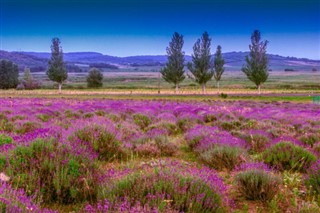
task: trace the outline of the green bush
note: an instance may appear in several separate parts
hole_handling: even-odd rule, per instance
[[[307,176],[305,180],[306,184],[312,188],[310,189],[318,194],[320,194],[320,160],[319,160],[311,166],[307,173]]]
[[[5,155],[1,154],[0,155],[0,171],[3,171],[5,169],[7,162],[7,157]]]
[[[94,126],[87,126],[82,129],[77,130],[74,134],[74,136],[81,140],[83,142],[89,142],[89,143],[95,152],[96,151],[99,155],[99,160],[103,160],[107,161],[115,159],[122,159],[126,157],[126,152],[122,147],[120,141],[118,141],[114,132],[111,132],[106,129],[102,127],[97,125],[92,125]],[[74,138],[70,137],[70,141]]]
[[[30,146],[18,146],[10,154],[5,172],[12,178],[12,183],[14,187],[24,188],[25,192],[29,195],[40,195],[41,199],[43,199],[45,203],[57,202],[62,203],[76,203],[86,201],[94,201],[97,195],[98,179],[99,181],[97,168],[92,160],[80,155],[76,155],[68,148],[59,144],[52,140],[49,141],[37,140],[30,144]]]
[[[86,118],[91,118],[96,114],[92,113],[88,112],[90,113],[85,113],[83,116],[83,118],[88,119]]]
[[[13,143],[13,139],[11,137],[4,134],[0,134],[0,146],[4,145],[5,144],[12,144]]]
[[[224,212],[222,205],[222,199],[221,195],[209,186],[205,181],[186,175],[181,175],[177,172],[163,170],[159,171],[159,169],[155,167],[154,171],[150,171],[145,173],[138,172],[128,176],[117,182],[111,190],[106,193],[111,204],[117,202],[119,198],[127,198],[133,206],[135,202],[140,202],[141,206],[150,206],[160,210],[160,212],[165,211],[167,205],[169,204],[171,208],[175,210],[174,212],[202,212],[206,213],[215,212]],[[166,204],[165,200],[171,202]]]
[[[2,119],[0,122],[0,131],[8,132],[12,132],[14,130],[14,126],[12,122],[11,122],[6,119]]]
[[[90,88],[98,88],[103,86],[103,74],[100,70],[96,68],[92,68],[91,70],[90,68],[86,81],[87,79],[87,86]]]
[[[210,148],[207,151],[200,153],[200,159],[207,165],[212,168],[219,170],[226,169],[231,170],[235,168],[235,166],[236,166],[244,162],[244,161],[247,157],[246,152],[242,149],[238,147],[233,147],[225,145],[221,146],[214,146]]]
[[[278,187],[281,182],[280,179],[267,172],[263,170],[257,169],[250,169],[252,170],[243,171],[238,173],[235,178],[239,192],[247,199],[250,200],[257,200],[270,201],[275,195],[279,189]]]
[[[49,120],[51,116],[46,114],[39,114],[38,113],[37,118],[43,122],[48,122],[48,120]]]
[[[216,116],[217,115],[210,114],[206,114],[204,117],[204,121],[207,123],[213,122],[218,120]]]
[[[19,134],[25,134],[25,133],[33,131],[40,127],[40,124],[28,121],[29,122],[26,122],[21,125],[16,127],[15,132]]]
[[[249,146],[249,151],[253,153],[259,153],[265,150],[265,149],[267,145],[270,141],[271,140],[267,137],[263,135],[258,134],[254,134],[245,137],[245,140]]]
[[[320,138],[315,134],[310,134],[308,135],[302,136],[300,137],[300,141],[304,143],[304,144],[309,146],[312,147],[313,147],[316,142],[320,142]]]
[[[224,130],[229,131],[236,130],[240,129],[241,125],[242,125],[240,121],[235,121],[229,122],[225,121],[225,122],[220,123],[220,127]]]
[[[274,145],[268,149],[264,151],[263,155],[264,162],[270,165],[275,167],[280,170],[305,171],[307,170],[312,163],[316,161],[317,158],[314,155],[303,148],[294,144],[290,142],[284,141],[285,142],[280,142]]]
[[[155,138],[155,143],[159,149],[161,153],[162,156],[173,156],[176,152],[178,148],[178,147],[169,141],[168,137],[163,136],[159,136]]]
[[[134,114],[133,117],[133,119],[136,125],[137,124],[142,130],[146,130],[146,128],[150,125],[152,121],[148,116],[141,114]]]
[[[219,94],[219,97],[223,98],[224,99],[225,99],[229,96],[226,94],[223,93]]]
[[[94,113],[98,116],[105,116],[106,114],[106,112],[102,110],[98,110]]]

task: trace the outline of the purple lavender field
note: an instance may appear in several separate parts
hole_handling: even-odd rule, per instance
[[[178,212],[319,212],[320,172],[320,106],[304,103],[259,102],[247,101],[162,101],[100,100],[4,98],[0,100],[0,208],[3,212]]]

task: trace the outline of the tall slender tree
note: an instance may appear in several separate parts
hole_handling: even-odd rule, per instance
[[[61,93],[61,91],[62,83],[68,78],[68,74],[63,60],[63,52],[61,47],[59,38],[54,38],[52,39],[51,52],[51,58],[48,63],[49,67],[47,71],[47,74],[50,80],[57,82],[59,85],[59,93]]]
[[[192,76],[190,76],[194,81],[200,85],[202,89],[202,93],[206,93],[206,83],[211,79],[213,75],[212,66],[211,51],[210,53],[211,40],[208,33],[204,32],[201,38],[197,40],[193,47],[192,63],[190,62],[187,64],[188,68],[192,74]]]
[[[266,50],[268,42],[267,40],[263,41],[259,41],[261,40],[261,36],[260,31],[256,30],[252,33],[251,40],[251,45],[249,45],[250,53],[250,55],[245,58],[246,63],[247,64],[242,67],[242,72],[246,74],[247,78],[251,81],[257,86],[258,92],[260,95],[261,93],[261,85],[267,80],[269,75],[268,70],[268,60],[266,52]]]
[[[221,79],[221,77],[224,72],[224,63],[225,63],[223,58],[222,55],[221,49],[222,49],[220,45],[218,45],[217,48],[214,59],[214,66],[213,75],[217,83],[218,91],[219,93],[220,91],[220,87],[219,83]]]
[[[165,67],[159,72],[162,74],[162,78],[169,83],[173,83],[175,86],[175,92],[177,93],[179,89],[179,84],[185,79],[184,70],[184,61],[185,61],[184,57],[185,53],[182,50],[184,44],[183,35],[178,34],[180,33],[175,32],[172,37],[172,39],[167,48],[166,47],[168,61]]]

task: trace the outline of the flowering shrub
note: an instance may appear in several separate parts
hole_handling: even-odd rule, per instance
[[[149,138],[145,137],[141,138],[133,143],[133,149],[139,156],[150,157],[171,156],[176,152],[177,148],[177,146],[170,142],[169,141],[167,137],[163,136],[158,136],[154,138]]]
[[[263,151],[264,151],[268,144],[269,144],[270,140],[269,138],[263,135],[257,134],[249,134],[251,135],[247,135],[245,139],[249,147],[249,151],[255,153],[259,153]]]
[[[95,165],[91,160],[84,157],[75,155],[68,147],[63,146],[52,140],[48,141],[38,140],[27,146],[19,146],[14,149],[9,157],[6,169],[8,175],[12,178],[12,182],[14,186],[24,188],[27,194],[38,194],[46,202],[50,202],[71,203],[80,202],[84,200],[94,200],[97,192],[98,172]]]
[[[199,125],[191,129],[185,134],[185,138],[188,146],[189,146],[189,148],[193,149],[198,152],[201,152],[208,149],[213,146],[218,145],[227,145],[231,146],[244,147],[245,145],[244,141],[231,135],[229,132],[219,130],[217,127],[214,127],[204,126]]]
[[[305,181],[307,185],[312,187],[311,189],[317,193],[319,194],[320,192],[320,160],[318,160],[313,164],[312,164],[310,168],[309,168],[307,172],[307,176]]]
[[[97,152],[99,156],[97,157],[101,160],[124,159],[126,156],[126,152],[124,148],[122,147],[121,143],[117,137],[117,133],[115,132],[116,130],[109,127],[110,128],[105,128],[102,126],[95,124],[94,124],[90,126],[85,126],[84,128],[76,130],[73,138],[71,135],[70,140],[75,140],[75,137],[81,141],[80,143],[83,143],[88,142],[95,152]]]
[[[230,170],[234,169],[234,167],[240,164],[246,160],[247,156],[246,151],[238,147],[233,147],[225,145],[223,146],[218,146],[210,147],[209,150],[200,153],[200,159],[207,165],[212,168],[219,170],[226,169]]]
[[[278,191],[278,187],[281,182],[279,178],[272,174],[267,166],[261,163],[250,163],[241,165],[237,168],[238,172],[235,178],[237,185],[238,190],[246,199],[253,200],[260,200],[267,201],[272,199]]]
[[[8,184],[5,182],[0,181],[0,212],[17,213],[27,212],[44,213],[53,213],[57,211],[55,211],[50,210],[46,209],[42,209],[38,203],[34,202],[32,197],[28,197],[25,192],[21,189],[17,190],[13,188],[10,184]]]
[[[227,204],[228,200],[225,193],[226,188],[220,178],[216,175],[214,171],[207,168],[198,169],[196,168],[185,168],[180,164],[176,162],[169,162],[165,165],[156,167],[152,170],[144,173],[138,172],[128,176],[116,183],[107,194],[108,198],[108,207],[110,212],[119,210],[118,203],[123,203],[124,199],[128,201],[125,209],[129,209],[137,205],[138,201],[141,209],[146,208],[156,209],[162,212],[169,208],[178,212],[210,212],[223,211],[225,208],[224,203]]]
[[[300,137],[300,141],[306,145],[311,146],[309,147],[313,147],[316,142],[320,142],[320,137],[317,136],[319,135],[313,134],[308,134]]]
[[[265,163],[270,164],[268,165],[273,166],[280,170],[304,171],[306,171],[312,163],[316,161],[316,157],[314,155],[303,148],[299,146],[295,145],[290,142],[286,141],[282,142],[280,142],[274,145],[268,149],[263,153],[263,158]]]
[[[150,125],[152,121],[148,116],[141,114],[134,114],[133,117],[135,123],[143,130],[144,130]]]
[[[0,134],[0,146],[7,144],[12,144],[13,142],[13,141],[12,137],[8,136],[4,134]]]

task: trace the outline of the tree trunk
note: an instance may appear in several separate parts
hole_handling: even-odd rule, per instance
[[[217,81],[218,94],[219,92],[220,94],[220,88],[219,81]]]
[[[61,94],[61,91],[62,83],[59,83],[59,94]]]
[[[203,82],[203,84],[201,84],[202,89],[202,93],[205,94],[206,94],[206,86]]]
[[[261,85],[258,85],[258,93],[260,96],[261,92]]]
[[[177,83],[175,89],[175,93],[176,95],[179,91],[179,85]]]

